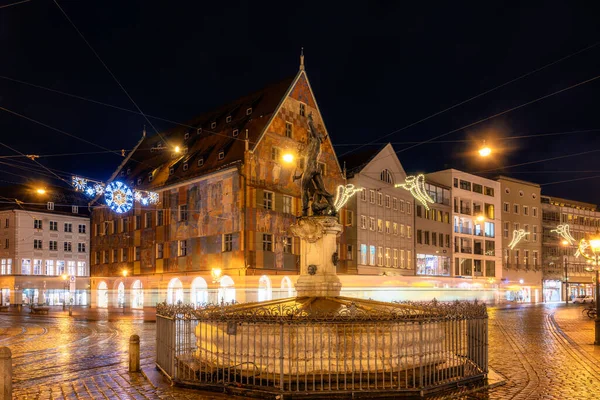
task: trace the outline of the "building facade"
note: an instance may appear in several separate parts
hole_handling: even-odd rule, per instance
[[[5,208],[0,211],[0,289],[2,294],[0,304],[6,305],[37,304],[60,305],[66,304],[81,305],[88,305],[90,300],[89,241],[89,217],[84,203],[73,201],[73,197],[65,197],[61,194],[49,193],[42,198],[26,201],[27,205]],[[18,195],[21,201],[26,198]]]
[[[531,302],[542,302],[542,215],[540,185],[502,176],[497,179],[501,186],[500,191],[502,206],[501,216],[503,268],[502,275],[502,288],[504,292],[504,299],[508,301]]]
[[[158,192],[160,200],[158,205],[148,207],[137,204],[128,213],[118,214],[105,207],[96,208],[92,216],[92,282],[95,304],[100,307],[117,306],[135,307],[152,306],[161,301],[195,303],[265,300],[275,296],[292,295],[293,283],[289,276],[298,274],[300,244],[286,230],[303,211],[299,180],[304,168],[303,151],[307,143],[307,123],[310,116],[319,131],[324,134],[319,161],[325,186],[332,193],[344,182],[339,165],[303,66],[296,76],[206,113],[187,124],[194,128],[177,128],[145,140],[133,156],[135,160],[123,166],[117,177],[132,187]],[[285,163],[283,155],[295,155],[294,163]]]
[[[451,212],[451,188],[431,181],[425,182],[425,192],[435,202],[429,205],[429,209],[417,201],[415,207],[416,211],[415,218],[416,242],[415,246],[416,256],[416,276],[433,276],[448,277],[452,276],[451,261],[453,257]]]
[[[447,187],[452,187],[451,194],[452,213],[451,217],[452,225],[452,243],[453,247],[452,276],[460,277],[478,286],[485,285],[497,286],[502,275],[501,252],[501,239],[499,235],[500,219],[499,209],[500,205],[500,183],[495,181],[453,169],[449,169],[432,173],[426,175],[426,181],[431,180]]]
[[[600,213],[593,204],[547,196],[541,196],[542,210],[542,251],[543,283],[544,297],[546,301],[564,301],[568,296],[569,300],[578,295],[586,295],[593,296],[594,290],[594,272],[585,270],[588,266],[586,259],[581,256],[576,257],[578,243],[583,238],[588,239],[590,235],[594,234],[600,225]],[[576,240],[571,244],[562,242],[566,240],[555,231],[559,225],[567,226],[571,236]]]
[[[404,183],[406,174],[391,144],[387,144],[382,149],[363,152],[339,160],[346,168],[347,182],[362,190],[349,200],[346,211],[345,228],[346,255],[345,268],[342,272],[363,275],[414,275],[415,268],[414,233],[414,199],[408,191],[395,187],[395,183]]]

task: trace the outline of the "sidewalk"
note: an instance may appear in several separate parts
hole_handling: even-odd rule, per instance
[[[19,312],[17,306],[12,305],[8,311],[0,312],[0,316],[5,315],[19,315],[23,317],[29,317],[33,319],[40,318],[71,318],[82,321],[107,321],[130,320],[139,320],[145,322],[156,322],[156,308],[152,307],[148,307],[143,309],[119,308],[94,308],[78,306],[73,306],[71,310],[71,316],[69,316],[69,309],[67,306],[64,312],[62,306],[50,306],[49,314],[32,314],[28,306],[23,306]]]
[[[594,320],[588,317],[580,311],[584,310],[584,305],[578,305],[570,304],[567,306],[558,307],[555,313],[550,317],[560,335],[572,346],[582,353],[589,360],[600,364],[600,346],[594,346],[595,333],[594,326]]]

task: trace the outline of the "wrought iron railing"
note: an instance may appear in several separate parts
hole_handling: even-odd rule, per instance
[[[234,393],[247,391],[257,393],[263,398],[294,394],[335,395],[357,393],[423,394],[484,378],[488,370],[488,324],[486,306],[480,303],[463,302],[443,303],[435,301],[428,303],[389,303],[389,309],[374,311],[351,304],[334,312],[309,312],[295,306],[286,306],[272,302],[262,308],[257,302],[230,307],[210,306],[201,310],[186,306],[157,305],[156,365],[175,383]]]

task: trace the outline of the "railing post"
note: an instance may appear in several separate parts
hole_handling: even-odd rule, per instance
[[[130,336],[129,345],[129,372],[139,372],[140,368],[140,339],[138,335],[135,334]]]
[[[0,347],[0,400],[12,400],[12,357],[11,350],[7,347]]]

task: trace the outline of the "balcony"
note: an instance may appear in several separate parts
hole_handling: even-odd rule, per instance
[[[460,209],[460,213],[465,214],[471,215],[471,208],[467,207],[461,207]]]
[[[468,227],[460,227],[460,233],[467,234],[472,234],[472,228]]]
[[[461,253],[473,254],[472,253],[472,248],[470,247],[462,247],[461,249]]]

